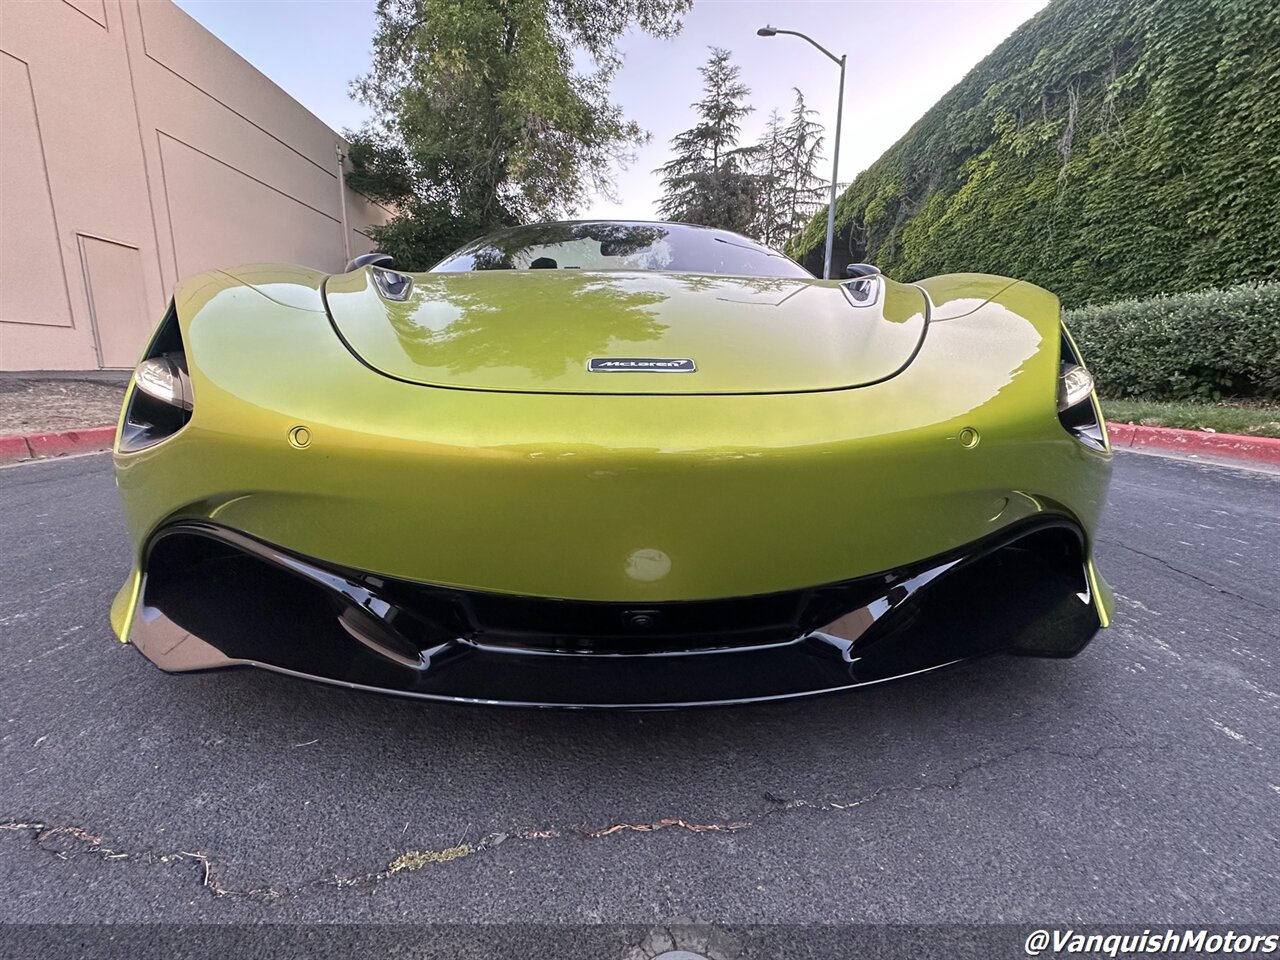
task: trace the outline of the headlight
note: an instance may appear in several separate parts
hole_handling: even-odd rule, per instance
[[[175,353],[143,360],[135,370],[134,377],[139,390],[151,397],[173,406],[189,411],[194,407],[183,353]]]
[[[1058,406],[1059,411],[1065,411],[1079,403],[1088,399],[1094,388],[1094,381],[1092,376],[1082,365],[1067,362],[1063,364],[1060,378]]]
[[[194,399],[181,332],[174,307],[171,303],[141,361],[135,369],[133,389],[129,392],[118,438],[118,449],[123,453],[134,452],[150,446],[176,433],[190,420]]]
[[[1058,416],[1062,426],[1084,445],[1100,450],[1106,450],[1105,433],[1095,404],[1092,399],[1095,385],[1093,377],[1085,367],[1071,340],[1064,329],[1061,338],[1061,364],[1058,385]]]

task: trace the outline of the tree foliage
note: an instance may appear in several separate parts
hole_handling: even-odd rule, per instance
[[[1055,291],[1070,305],[1280,276],[1280,10],[1272,0],[1054,0],[980,63],[846,190],[836,203],[838,265],[846,260],[868,260],[905,279],[956,271],[982,271],[1023,277]],[[820,268],[826,218],[817,215],[788,250],[812,268]]]
[[[609,99],[609,83],[621,62],[615,44],[631,26],[661,37],[675,35],[692,0],[379,0],[371,70],[353,84],[353,95],[377,112],[375,120],[351,138],[352,187],[399,210],[393,221],[375,231],[375,239],[405,267],[423,267],[479,232],[501,225],[551,218],[572,210],[591,190],[610,193],[613,165],[630,159],[632,149],[648,136]]]
[[[699,70],[703,78],[703,98],[691,105],[698,117],[695,124],[672,139],[673,158],[660,168],[663,192],[658,211],[665,219],[748,232],[755,216],[756,190],[748,153],[738,146],[741,120],[754,110],[744,101],[751,91],[741,82],[739,68],[731,62],[729,50],[712,47],[710,59]]]
[[[750,93],[728,51],[712,47],[710,59],[699,70],[703,78],[703,98],[692,105],[697,122],[670,141],[674,156],[661,169],[663,192],[658,211],[664,218],[727,229],[750,235],[767,244],[779,246],[802,229],[820,198],[824,181],[813,171],[822,154],[823,128],[797,88],[793,107],[788,117],[773,109],[759,143],[740,146],[741,121],[755,109],[746,101]]]
[[[788,233],[788,220],[785,198],[781,189],[788,160],[785,137],[786,124],[781,113],[775,107],[771,112],[761,139],[754,148],[753,169],[759,188],[759,194],[755,208],[755,217],[751,225],[751,235],[767,245],[776,247],[787,240],[794,231]]]
[[[807,106],[801,91],[797,87],[793,106],[788,120],[784,120],[776,109],[772,112],[763,138],[753,149],[753,168],[757,197],[754,220],[749,233],[766,244],[780,246],[803,229],[821,202],[827,182],[814,171],[822,157],[823,126],[812,118],[817,111]]]

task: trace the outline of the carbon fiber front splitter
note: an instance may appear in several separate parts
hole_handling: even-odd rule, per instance
[[[305,558],[206,521],[167,526],[151,541],[128,639],[162,670],[184,672],[245,664],[348,687],[439,700],[502,705],[642,709],[755,702],[831,693],[923,672],[996,652],[1062,657],[1077,654],[1101,626],[1079,530],[1068,518],[1046,517],[1014,526],[991,538],[901,569],[795,591],[748,597],[645,605],[522,597],[460,590],[382,577]]]

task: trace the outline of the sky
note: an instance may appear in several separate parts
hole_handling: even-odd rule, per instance
[[[826,158],[818,169],[829,178],[839,79],[839,67],[797,36],[757,37],[756,30],[765,24],[806,33],[837,55],[848,54],[838,181],[850,181],[903,135],[919,117],[1018,26],[1048,4],[1048,0],[696,0],[679,36],[663,41],[633,30],[619,42],[625,63],[614,79],[613,99],[652,136],[628,169],[616,171],[616,201],[595,195],[576,213],[584,217],[654,219],[661,188],[655,170],[669,158],[669,139],[695,122],[690,104],[701,97],[699,69],[713,44],[730,50],[757,109],[742,123],[742,143],[758,139],[772,107],[787,111],[794,101],[793,87],[799,87],[827,130]],[[375,25],[374,0],[175,0],[179,6],[327,124],[338,131],[360,127],[369,110],[349,97],[349,82],[367,70]]]

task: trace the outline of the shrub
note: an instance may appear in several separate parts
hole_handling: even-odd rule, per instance
[[[1280,282],[1263,282],[1143,299],[1133,299],[1064,311],[1064,318],[1104,396],[1161,399],[1218,399],[1226,396],[1280,399]]]

